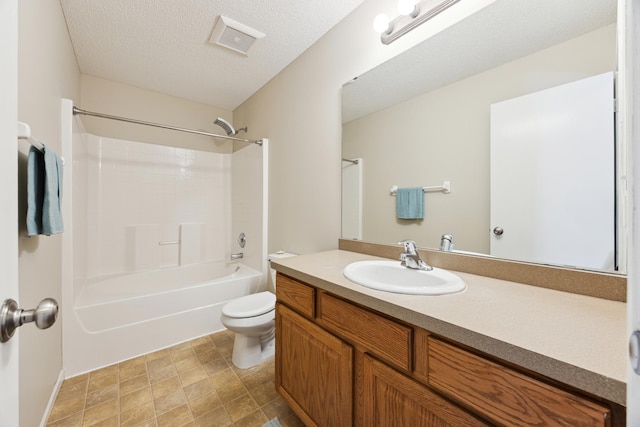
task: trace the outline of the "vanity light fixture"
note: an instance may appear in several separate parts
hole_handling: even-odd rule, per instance
[[[399,0],[397,8],[400,15],[391,22],[386,14],[378,14],[374,20],[374,29],[381,34],[381,42],[384,44],[389,44],[453,5],[461,0]]]

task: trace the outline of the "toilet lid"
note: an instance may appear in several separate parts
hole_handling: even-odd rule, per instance
[[[266,291],[241,297],[233,300],[225,304],[222,309],[222,314],[228,317],[235,318],[244,318],[258,316],[275,309],[276,296],[273,293]]]

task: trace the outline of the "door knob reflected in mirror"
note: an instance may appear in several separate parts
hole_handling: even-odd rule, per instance
[[[58,304],[53,298],[46,298],[41,301],[35,309],[27,310],[19,309],[17,303],[12,299],[6,299],[0,309],[0,343],[7,342],[13,335],[17,328],[26,323],[34,322],[39,329],[47,329],[55,323],[58,312]]]
[[[493,233],[497,236],[499,236],[503,234],[504,232],[504,230],[500,227],[496,227],[493,229]]]

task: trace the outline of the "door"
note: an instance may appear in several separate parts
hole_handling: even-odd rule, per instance
[[[640,0],[618,0],[618,41],[619,79],[618,92],[621,96],[619,104],[619,132],[622,139],[625,158],[623,164],[627,166],[626,172],[631,176],[629,187],[630,206],[625,211],[629,223],[625,229],[629,236],[628,255],[628,294],[627,301],[628,333],[632,342],[631,334],[640,330],[640,247],[640,195],[638,191],[640,184],[640,64],[639,38],[640,34]],[[633,363],[629,363],[627,379],[627,426],[640,426],[640,371],[634,372]],[[640,358],[640,349],[636,347],[636,358]],[[634,359],[630,353],[630,362]]]
[[[563,265],[612,271],[615,267],[615,175],[613,73],[606,73],[491,105],[491,230],[491,255],[540,263]]]
[[[18,5],[17,0],[0,0],[0,65],[0,121],[0,273],[0,304],[7,298],[18,299],[18,280],[17,257],[18,252],[17,217],[17,64],[17,15]],[[18,339],[15,337],[6,343],[0,343],[0,416],[0,426],[19,426],[18,413]]]

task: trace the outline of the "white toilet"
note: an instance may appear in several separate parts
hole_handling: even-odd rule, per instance
[[[225,304],[222,309],[221,322],[228,329],[236,333],[232,356],[232,363],[239,368],[246,369],[271,359],[275,353],[275,306],[276,298],[274,294],[268,291],[264,291],[234,299]],[[295,256],[295,254],[279,252],[269,255],[269,259],[285,258]],[[270,276],[275,290],[275,270],[270,268]]]

